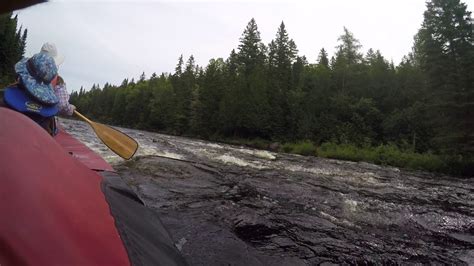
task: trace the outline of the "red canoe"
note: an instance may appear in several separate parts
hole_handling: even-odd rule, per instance
[[[112,167],[91,150],[68,134],[64,132],[53,138],[34,122],[20,113],[4,108],[0,109],[0,265],[128,265],[132,264],[155,265],[182,265],[186,263],[175,247],[172,240],[155,213],[144,205],[113,171]]]

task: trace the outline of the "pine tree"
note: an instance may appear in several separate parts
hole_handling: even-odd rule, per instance
[[[187,132],[190,127],[191,109],[191,105],[193,101],[193,96],[195,92],[196,86],[196,67],[194,57],[191,55],[188,60],[184,69],[184,72],[182,72],[182,55],[179,59],[178,65],[176,69],[177,72],[173,75],[172,79],[172,83],[174,88],[176,98],[175,103],[176,105],[175,114],[175,118],[176,116],[174,128],[177,134],[183,134]]]
[[[225,64],[222,58],[217,59],[211,59],[202,77],[202,82],[200,86],[200,92],[198,96],[199,97],[198,101],[199,105],[197,109],[197,130],[201,135],[206,136],[217,133],[219,130],[219,110],[223,95],[224,89],[226,83],[224,79],[225,77]]]
[[[0,15],[0,84],[2,87],[9,84],[13,82],[15,78],[14,68],[14,64],[18,62],[22,57],[25,50],[27,34],[27,30],[17,29],[17,15],[13,17],[11,12],[6,14]]]
[[[318,64],[323,66],[329,68],[329,64],[328,55],[325,49],[323,48],[322,48],[318,56]]]
[[[125,78],[122,82],[120,86],[120,87],[124,88],[128,86],[129,82],[127,78]]]
[[[144,73],[143,71],[139,78],[139,81],[137,82],[144,82],[146,79],[145,71]]]
[[[180,76],[181,75],[183,71],[182,72],[184,62],[183,59],[183,55],[181,54],[178,60],[178,63],[175,69],[175,74],[173,75],[178,76]]]
[[[297,49],[295,44],[293,40],[289,38],[285,26],[284,22],[282,22],[279,27],[274,41],[273,39],[269,46],[269,63],[273,68],[278,69],[282,74],[289,71],[293,62],[295,61],[297,53]]]
[[[150,113],[150,118],[148,122],[152,129],[161,131],[172,132],[174,128],[175,120],[175,111],[176,105],[175,103],[176,99],[173,88],[170,78],[162,74],[155,82],[152,88],[152,98],[149,105]]]
[[[262,136],[267,134],[269,109],[266,89],[265,68],[266,50],[265,46],[261,41],[260,35],[255,20],[252,18],[245,29],[240,40],[239,49],[238,53],[236,54],[237,74],[234,85],[230,87],[229,95],[226,99],[225,113],[230,115],[230,119],[226,119],[227,123],[226,131],[232,131],[234,135],[249,136]]]
[[[269,87],[268,91],[270,107],[272,109],[271,116],[271,123],[272,131],[277,135],[281,137],[288,135],[293,127],[290,125],[290,121],[294,121],[293,117],[290,113],[290,103],[288,102],[289,98],[290,90],[294,88],[295,81],[298,75],[293,75],[293,63],[295,62],[297,54],[297,49],[293,40],[289,38],[284,22],[282,22],[279,27],[275,38],[269,45],[268,71],[269,81],[268,85]]]
[[[365,90],[363,90],[363,96],[369,98],[373,98],[377,104],[377,106],[380,110],[388,112],[392,111],[396,106],[392,100],[392,99],[396,97],[396,93],[394,89],[396,87],[395,82],[395,71],[391,67],[387,60],[382,56],[379,50],[374,52],[372,48],[370,48],[367,53],[365,60],[367,67],[367,85]]]
[[[249,76],[252,72],[256,68],[262,65],[265,59],[265,47],[261,41],[260,33],[253,17],[246,27],[244,31],[240,40],[238,56],[238,61],[242,70],[243,74]]]
[[[421,66],[427,78],[430,100],[431,112],[433,116],[433,124],[437,127],[436,140],[442,150],[452,153],[474,155],[474,54],[471,12],[467,11],[467,5],[457,0],[432,0],[427,3],[427,9],[424,14],[424,21],[417,37],[416,48],[420,61]]]

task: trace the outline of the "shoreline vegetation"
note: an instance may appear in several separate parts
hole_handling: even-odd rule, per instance
[[[308,140],[293,142],[287,142],[282,144],[262,139],[250,139],[212,138],[205,140],[229,144],[242,146],[275,152],[280,152],[305,156],[310,156],[356,162],[365,162],[383,166],[389,166],[396,167],[407,170],[424,171],[446,174],[463,177],[473,177],[469,175],[474,171],[474,160],[471,158],[465,158],[446,155],[441,155],[430,153],[419,153],[415,152],[409,148],[403,149],[393,144],[380,145],[375,147],[371,146],[359,147],[352,144],[338,144],[330,142],[323,143],[319,146]],[[195,136],[186,136],[190,138]]]
[[[412,147],[407,144],[402,148],[394,144],[384,144],[377,146],[367,146],[361,147],[351,144],[339,144],[332,142],[326,142],[318,145],[309,140],[302,140],[294,142],[282,142],[267,140],[259,138],[250,139],[223,137],[216,136],[205,138],[193,135],[178,135],[171,132],[163,132],[138,128],[133,128],[139,130],[143,130],[155,133],[196,139],[213,142],[263,150],[280,153],[295,154],[305,156],[309,156],[355,162],[365,162],[383,166],[388,166],[400,168],[405,170],[422,171],[445,174],[456,176],[463,178],[471,178],[474,171],[474,158],[464,158],[460,156],[434,154],[430,152],[422,153],[415,152]],[[66,119],[83,120],[73,117],[67,117]]]

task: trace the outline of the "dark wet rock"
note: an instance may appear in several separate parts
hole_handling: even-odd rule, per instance
[[[119,172],[132,183],[146,202],[157,209],[178,244],[183,237],[186,241],[182,248],[183,254],[197,265],[222,265],[230,261],[231,265],[301,265],[325,263],[372,264],[436,263],[463,264],[469,256],[468,250],[474,249],[473,234],[473,203],[470,194],[473,187],[463,180],[452,181],[402,173],[357,163],[336,167],[333,171],[317,170],[315,174],[302,171],[296,173],[288,170],[256,169],[206,161],[187,162],[151,156],[138,158],[135,162],[118,166]],[[329,164],[322,167],[332,169],[331,162],[315,158],[312,165]],[[451,207],[443,207],[438,198],[443,198]],[[449,182],[464,182],[454,186],[448,186]]]
[[[146,204],[157,211],[178,247],[191,265],[339,265],[428,264],[469,265],[474,263],[474,186],[470,179],[460,179],[442,175],[407,171],[392,167],[384,167],[366,163],[349,162],[266,152],[182,138],[142,132],[124,129],[127,134],[138,139],[141,147],[136,159],[116,164],[115,168]],[[82,130],[78,137],[113,162],[115,157],[101,151],[100,147],[82,124],[78,124],[73,128]]]

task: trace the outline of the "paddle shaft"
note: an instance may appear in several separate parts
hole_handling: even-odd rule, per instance
[[[82,119],[88,123],[92,125],[94,122],[90,120],[86,117],[80,113],[76,110],[74,110],[74,113]]]

